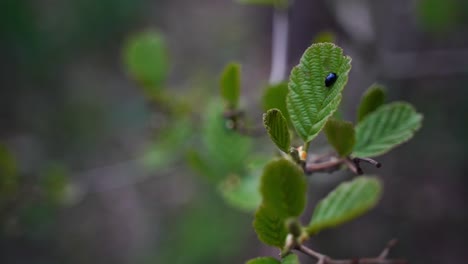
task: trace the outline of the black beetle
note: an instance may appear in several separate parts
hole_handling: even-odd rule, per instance
[[[332,73],[329,73],[325,79],[325,86],[328,87],[332,86],[335,82],[337,80],[338,76],[336,73],[330,72]]]

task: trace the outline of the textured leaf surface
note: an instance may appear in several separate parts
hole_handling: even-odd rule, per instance
[[[299,259],[297,255],[293,253],[290,253],[282,259],[281,263],[284,264],[300,264]]]
[[[262,98],[262,102],[263,108],[265,112],[271,109],[275,108],[279,109],[290,125],[290,119],[288,111],[286,105],[286,99],[288,92],[288,84],[285,82],[274,85],[268,86],[265,90]]]
[[[355,133],[354,128],[352,123],[340,120],[334,119],[329,119],[325,127],[325,133],[327,137],[328,141],[335,149],[339,155],[343,157],[348,155],[352,152],[355,142]]]
[[[285,225],[285,218],[279,214],[273,208],[261,205],[257,211],[255,217],[253,225],[259,239],[264,243],[271,246],[275,246],[279,248],[283,248],[288,231]]]
[[[236,63],[229,63],[225,68],[222,74],[220,83],[221,95],[223,99],[229,108],[233,109],[237,108],[239,102],[241,81],[240,76],[240,65]]]
[[[423,119],[422,115],[416,112],[410,104],[399,102],[379,107],[377,110],[370,114],[361,122],[356,127],[356,144],[354,148],[353,155],[360,157],[371,157],[380,155],[385,153],[397,146],[409,140],[420,127]]]
[[[286,153],[290,152],[289,151],[290,145],[290,136],[286,119],[285,119],[280,110],[276,109],[270,109],[264,114],[263,119],[264,125],[271,139],[276,145],[279,149]]]
[[[260,191],[263,199],[262,204],[270,208],[273,208],[278,215],[284,217],[296,217],[300,215],[304,209],[306,202],[306,179],[302,170],[296,165],[285,159],[281,159],[270,162],[265,168],[261,180]]]
[[[246,264],[279,264],[282,263],[278,260],[274,258],[270,257],[260,257],[258,258],[252,259],[246,262]]]
[[[135,37],[130,38],[124,50],[124,57],[127,68],[131,76],[143,86],[146,92],[152,95],[160,89],[166,77],[168,69],[168,57],[166,47],[163,36],[157,32],[144,32],[133,36]]]
[[[361,102],[358,108],[358,110],[357,117],[359,122],[363,120],[367,115],[373,112],[379,107],[384,104],[386,95],[384,90],[382,86],[378,84],[373,84],[364,94],[361,100]]]
[[[297,132],[304,141],[308,142],[315,138],[325,125],[328,119],[337,109],[341,101],[343,89],[348,79],[348,74],[351,68],[351,58],[343,55],[342,49],[331,43],[319,43],[313,45],[305,51],[298,66],[294,67],[291,73],[289,83],[289,92],[287,98],[287,106],[291,120]],[[326,77],[330,72],[335,72],[338,76],[336,81],[332,86],[326,87],[324,82]]]
[[[308,234],[314,234],[324,229],[336,226],[356,218],[369,210],[376,205],[381,195],[382,190],[382,186],[379,180],[376,178],[362,176],[354,179],[354,180],[340,184],[337,188],[328,194],[324,199],[319,202],[314,211],[311,222],[307,228]]]

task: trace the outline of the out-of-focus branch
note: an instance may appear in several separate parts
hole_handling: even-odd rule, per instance
[[[403,259],[388,259],[386,258],[391,248],[395,246],[398,241],[394,239],[388,242],[386,246],[382,252],[378,257],[370,258],[364,258],[344,259],[338,260],[340,259],[334,259],[330,257],[315,251],[303,245],[296,245],[295,249],[313,258],[317,259],[317,264],[404,264],[409,263]]]

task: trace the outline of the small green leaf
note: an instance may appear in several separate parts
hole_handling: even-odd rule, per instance
[[[329,119],[326,125],[324,130],[327,137],[329,143],[334,147],[338,154],[342,157],[349,155],[352,151],[355,143],[355,133],[354,128],[352,123],[340,120],[334,119]]]
[[[282,263],[278,260],[274,258],[270,257],[260,257],[258,258],[252,259],[246,262],[246,264],[280,264]]]
[[[360,216],[375,206],[380,198],[382,190],[382,184],[377,178],[362,176],[360,176],[349,182],[341,183],[336,189],[331,192],[323,199],[319,202],[314,211],[311,222],[307,228],[307,232],[312,235],[324,229],[337,226]]]
[[[423,116],[415,111],[409,103],[397,102],[379,107],[377,110],[370,114],[361,122],[356,127],[356,144],[353,151],[353,155],[359,157],[371,157],[380,155],[389,151],[399,145],[409,140],[420,127],[421,127]]]
[[[296,165],[285,159],[281,159],[270,162],[266,165],[261,179],[260,191],[263,199],[262,204],[274,210],[276,214],[284,218],[300,216],[305,207],[306,201],[306,179],[302,170]]]
[[[146,94],[153,95],[161,88],[167,76],[168,68],[168,55],[164,39],[161,33],[148,31],[150,32],[143,32],[131,37],[124,48],[124,58],[127,69],[130,75],[144,87]]]
[[[285,224],[285,219],[283,216],[279,215],[277,211],[273,208],[268,207],[262,204],[257,211],[255,217],[253,225],[259,239],[264,243],[271,246],[275,246],[281,249],[283,248],[288,231]]]
[[[299,259],[297,255],[293,253],[290,253],[284,257],[281,262],[283,264],[300,264]]]
[[[263,122],[266,129],[271,139],[276,145],[279,149],[286,153],[290,152],[289,151],[290,145],[290,136],[286,119],[285,119],[280,110],[276,109],[269,109],[263,116]]]
[[[291,120],[297,132],[305,142],[309,142],[317,136],[328,120],[338,108],[341,101],[343,89],[348,79],[348,74],[351,68],[351,58],[343,55],[343,50],[332,43],[319,43],[313,45],[305,51],[298,66],[294,67],[291,73],[289,83],[289,92],[286,103]],[[329,87],[325,87],[325,79],[330,72],[336,73],[338,77],[335,83]]]
[[[384,90],[382,86],[378,84],[373,84],[364,94],[361,100],[361,102],[358,109],[357,118],[359,122],[363,120],[367,115],[373,112],[379,107],[384,104],[386,95]]]
[[[221,76],[220,85],[221,95],[226,104],[228,108],[232,109],[236,109],[238,106],[240,94],[240,88],[241,84],[240,75],[240,64],[234,63],[229,63],[225,68]]]
[[[263,108],[265,112],[271,109],[275,108],[279,109],[290,125],[291,122],[286,105],[286,99],[288,92],[288,85],[285,81],[268,87],[264,91],[264,93],[262,98],[262,102]]]

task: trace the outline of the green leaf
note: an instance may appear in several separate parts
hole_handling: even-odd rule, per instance
[[[306,201],[306,179],[302,170],[295,164],[285,159],[281,159],[270,162],[266,165],[261,179],[260,192],[262,195],[262,204],[274,210],[276,214],[284,218],[300,216],[305,207]]]
[[[263,108],[265,112],[271,109],[275,108],[279,109],[285,118],[288,122],[289,125],[291,122],[286,105],[286,99],[288,92],[288,85],[285,81],[268,87],[264,91],[264,93],[262,98],[262,102]]]
[[[279,264],[282,263],[278,260],[274,258],[270,257],[260,257],[258,258],[252,259],[246,262],[246,264]]]
[[[384,90],[382,86],[378,84],[373,84],[364,94],[361,100],[361,102],[358,109],[357,118],[359,122],[363,120],[367,115],[373,112],[379,107],[384,104],[386,95]]]
[[[283,264],[300,264],[299,259],[297,255],[293,253],[290,253],[284,257],[281,262]]]
[[[276,109],[269,109],[263,116],[263,122],[266,129],[271,139],[276,145],[279,149],[286,153],[290,152],[289,151],[290,145],[290,136],[286,119],[285,119],[280,110]]]
[[[226,104],[228,108],[233,109],[237,108],[239,103],[241,81],[240,78],[240,64],[234,63],[229,63],[225,68],[221,76],[220,85],[220,89],[221,95]]]
[[[253,225],[259,239],[264,243],[271,246],[275,246],[279,248],[283,248],[288,231],[285,224],[285,218],[277,213],[275,209],[268,207],[262,204],[257,211],[255,217]]]
[[[327,137],[329,143],[334,147],[338,154],[342,157],[349,155],[352,151],[355,144],[355,133],[354,128],[352,123],[340,120],[335,119],[331,118],[327,123],[324,130]]]
[[[331,192],[323,199],[319,202],[314,211],[311,222],[307,228],[307,232],[312,235],[324,229],[337,226],[360,216],[375,206],[380,198],[382,190],[382,184],[377,178],[362,176],[360,176],[349,182],[341,183],[336,189]]]
[[[409,103],[397,102],[379,107],[377,110],[370,114],[361,122],[356,127],[356,144],[354,148],[353,155],[359,157],[371,157],[380,155],[389,151],[399,145],[409,140],[420,127],[421,127],[423,116],[415,111],[415,110]]]
[[[124,48],[124,60],[129,74],[138,82],[142,85],[148,95],[153,95],[158,92],[167,76],[168,68],[168,56],[165,41],[161,33],[150,31],[140,33],[130,38]]]
[[[348,74],[351,68],[351,58],[343,55],[343,50],[332,43],[319,43],[313,45],[305,51],[298,66],[294,67],[291,73],[289,83],[289,91],[286,103],[291,120],[297,132],[305,142],[309,142],[317,136],[328,120],[334,113],[337,109],[341,101],[343,89],[348,79]],[[324,82],[327,75],[332,72],[336,73],[338,77],[335,83],[331,87],[326,87]]]
[[[238,0],[236,1],[242,4],[254,5],[258,5],[271,6],[279,8],[285,8],[289,5],[289,1],[287,0]]]
[[[175,118],[161,131],[158,134],[154,141],[150,143],[148,148],[144,154],[142,161],[143,165],[149,170],[157,170],[168,166],[177,159],[186,146],[192,133],[192,129],[193,127],[190,119],[186,117],[178,117],[180,118]]]

